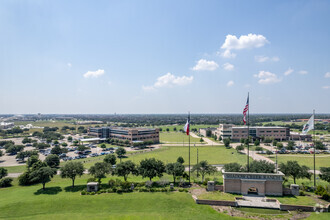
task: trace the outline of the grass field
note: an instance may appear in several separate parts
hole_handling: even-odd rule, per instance
[[[213,200],[218,200],[231,201],[235,201],[235,197],[242,197],[242,195],[227,193],[222,192],[218,191],[215,191],[211,192],[206,192],[198,196],[198,199]]]
[[[308,166],[311,169],[313,169],[313,155],[304,154],[302,155],[294,154],[296,155],[290,155],[278,154],[278,163],[285,163],[290,160],[294,160],[298,161],[299,164],[302,165]],[[326,154],[321,154],[323,155],[316,155],[316,169],[319,170],[321,166],[322,167],[330,167],[330,155]],[[272,160],[275,161],[275,156],[273,156],[269,158]]]
[[[223,146],[199,146],[198,149],[198,155],[199,161],[206,160],[211,164],[224,164],[233,162],[237,162],[242,164],[245,163],[246,155],[238,153],[233,149],[227,149]],[[176,146],[165,146],[161,148],[150,152],[140,154],[136,154],[124,159],[125,160],[131,160],[136,163],[146,158],[150,158],[155,157],[153,158],[159,159],[166,163],[175,162],[178,157],[181,156],[183,157],[185,161],[184,165],[188,165],[188,147]],[[191,164],[196,164],[197,158],[197,147],[191,146]]]
[[[280,203],[284,204],[297,205],[301,205],[312,206],[316,205],[316,203],[314,199],[312,197],[308,196],[288,196],[278,197],[272,196],[268,196],[266,197],[273,198],[277,199]]]
[[[56,176],[50,183],[46,184],[46,190],[42,192],[40,184],[26,187],[17,186],[17,180],[14,187],[0,189],[0,219],[199,219],[203,218],[210,219],[233,219],[229,216],[218,213],[209,206],[197,205],[192,198],[190,194],[177,192],[169,193],[141,193],[137,192],[124,194],[104,194],[92,196],[81,196],[79,192],[73,192],[70,187],[71,181]],[[76,182],[80,188],[85,187],[88,176],[82,178],[78,178]]]
[[[183,143],[183,142],[187,144],[188,142],[188,138],[189,138],[185,133],[179,132],[160,132],[160,142],[166,142],[164,143],[172,142],[179,143]],[[200,138],[198,138],[190,137],[190,142],[193,143],[200,143]]]

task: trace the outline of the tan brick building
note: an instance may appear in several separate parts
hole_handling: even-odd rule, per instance
[[[157,128],[154,129],[150,128],[134,128],[112,127],[101,127],[103,128],[95,127],[94,128],[90,127],[88,130],[88,135],[100,138],[113,138],[121,140],[129,140],[130,142],[131,143],[141,141],[152,141],[155,143],[159,143],[159,129]]]
[[[223,190],[227,193],[236,193],[244,195],[255,194],[265,196],[263,195],[268,195],[283,196],[283,187],[282,183],[284,174],[280,172],[276,173],[254,173],[232,172],[223,172],[223,176],[224,186]]]

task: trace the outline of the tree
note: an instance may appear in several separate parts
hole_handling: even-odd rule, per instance
[[[67,147],[69,145],[65,142],[64,142],[60,144],[64,147]]]
[[[53,168],[58,167],[60,163],[60,159],[58,155],[52,154],[51,154],[47,156],[45,160],[46,164],[50,167]]]
[[[263,151],[263,148],[259,146],[258,146],[254,149],[257,151]]]
[[[328,182],[329,184],[330,182],[330,167],[322,167],[320,168],[320,172],[321,172],[319,176],[320,176],[321,179]]]
[[[204,142],[203,138],[200,138],[200,142]]]
[[[260,143],[259,139],[256,139],[254,143],[255,146],[259,146],[260,144]]]
[[[205,160],[204,160],[193,166],[192,171],[193,172],[197,171],[199,173],[202,175],[202,181],[204,181],[204,178],[207,173],[209,175],[215,173],[217,171],[216,167],[213,166],[208,164],[209,163]]]
[[[32,139],[25,137],[22,141],[23,144],[30,143],[32,142]]]
[[[272,163],[268,162],[264,160],[259,160],[261,161],[253,160],[249,165],[249,172],[258,173],[274,173],[275,167],[276,166]]]
[[[14,155],[18,153],[19,152],[23,151],[23,150],[25,146],[23,145],[12,145],[6,149],[6,153],[8,153],[12,155]]]
[[[114,152],[116,153],[118,158],[120,158],[120,163],[122,158],[126,153],[126,150],[124,148],[120,147]]]
[[[288,141],[288,143],[286,149],[289,150],[294,150],[295,146],[295,142],[293,141]]]
[[[2,167],[0,167],[0,179],[1,179],[6,176],[8,175],[8,173],[7,169],[6,169]]]
[[[170,163],[166,165],[165,169],[167,174],[171,175],[173,176],[173,180],[175,184],[175,182],[176,178],[182,176],[183,176],[185,169],[185,167],[179,162],[175,162],[177,163]]]
[[[70,142],[72,142],[73,139],[72,136],[68,136],[67,140]]]
[[[273,140],[272,146],[273,144],[273,146],[277,146],[278,141],[277,140]]]
[[[244,150],[244,146],[241,144],[240,146],[239,144],[236,148],[237,152]]]
[[[284,176],[291,176],[294,180],[295,185],[296,183],[296,179],[302,178],[306,178],[310,179],[311,177],[311,173],[307,172],[309,171],[309,168],[306,166],[300,166],[297,161],[287,161],[287,163],[281,163],[279,167],[281,171],[282,172],[286,175]]]
[[[99,146],[102,148],[106,148],[106,144],[103,143]]]
[[[78,151],[84,151],[88,149],[90,149],[90,148],[83,145],[79,145],[77,148]]]
[[[109,154],[105,156],[104,161],[104,162],[109,164],[114,165],[116,164],[116,156],[112,154]]]
[[[150,159],[145,159],[140,162],[140,165],[138,169],[139,170],[139,174],[142,175],[143,178],[148,177],[150,180],[151,181],[153,177],[159,176],[157,177],[162,177],[164,172],[165,172],[165,166],[163,162],[154,158],[148,158]]]
[[[51,149],[51,154],[55,154],[58,155],[62,153],[62,150],[60,146],[56,146]]]
[[[0,149],[0,157],[3,156],[3,153]]]
[[[136,166],[131,160],[127,161],[117,164],[116,168],[114,173],[118,176],[120,176],[124,177],[125,183],[127,180],[127,178],[129,174],[137,175],[138,173]]]
[[[30,168],[34,165],[32,164],[34,164],[39,161],[39,155],[33,155],[28,159],[27,163],[27,167]]]
[[[318,150],[326,150],[326,148],[324,144],[320,141],[315,141],[315,148]]]
[[[229,138],[225,138],[223,141],[226,148],[230,147],[230,139]]]
[[[174,126],[173,131],[177,131],[177,128],[175,127]]]
[[[245,138],[241,138],[240,141],[240,143],[244,144],[245,142]]]
[[[182,164],[185,162],[182,156],[180,156],[177,158],[177,162],[181,163]]]
[[[110,173],[110,168],[109,164],[102,162],[96,162],[91,168],[90,166],[89,172],[91,175],[98,179],[98,182],[101,183],[101,179],[106,177],[107,176],[105,175]]]
[[[43,187],[43,191],[45,189],[45,185],[48,181],[49,183],[53,177],[56,173],[56,169],[49,167],[42,167],[36,170],[31,173],[31,180],[34,182],[42,183]]]
[[[283,148],[283,144],[280,142],[279,141],[276,145],[277,149],[280,150]]]
[[[76,178],[76,176],[82,176],[84,172],[84,167],[82,163],[83,162],[78,162],[70,161],[67,163],[60,169],[61,173],[62,174],[60,174],[62,178],[70,178],[72,181],[72,187],[74,187],[74,183]]]
[[[212,133],[213,132],[209,129],[206,130],[206,135],[207,137],[211,137]]]
[[[169,132],[169,128],[166,128],[166,131]]]
[[[229,163],[224,165],[224,170],[227,172],[241,172],[243,168],[242,169],[242,165],[239,164],[235,162],[236,163]]]

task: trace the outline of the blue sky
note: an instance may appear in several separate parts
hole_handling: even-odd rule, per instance
[[[330,27],[330,1],[151,1],[26,1],[6,0],[0,2],[0,82],[0,113],[105,113],[184,113],[188,111],[195,113],[241,113],[246,101],[247,92],[250,92],[250,113],[309,113],[314,109],[320,113],[330,113]]]

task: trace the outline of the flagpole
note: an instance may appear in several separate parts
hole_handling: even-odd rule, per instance
[[[247,140],[248,144],[248,148],[247,161],[247,168],[249,173],[249,145],[250,141],[249,136],[249,125],[250,127],[249,120],[249,114],[250,108],[249,95],[249,91],[248,93],[248,103],[249,101],[248,106],[248,118],[247,122],[248,126],[248,132],[247,136],[248,142]]]
[[[188,136],[189,144],[189,186],[191,184],[190,177],[191,174],[190,171],[191,173],[190,168],[190,112],[188,112],[188,126],[189,136],[188,134],[189,138]]]
[[[315,161],[316,145],[315,142],[315,110],[313,110],[313,128],[314,144],[314,189],[316,186],[316,176]]]

